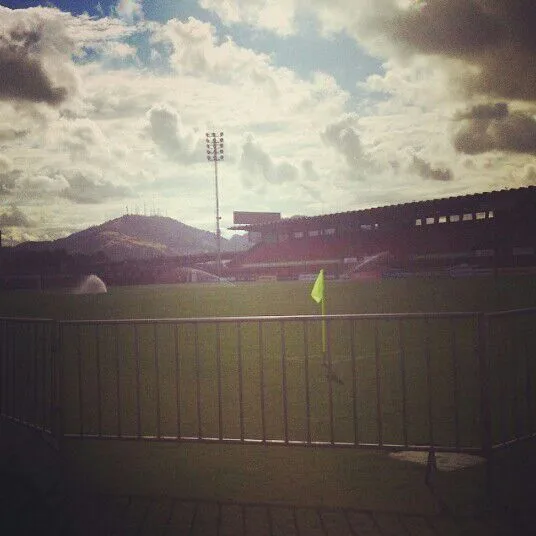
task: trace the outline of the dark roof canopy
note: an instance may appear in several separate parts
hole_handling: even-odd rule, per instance
[[[529,186],[524,188],[499,190],[495,191],[443,198],[370,208],[360,210],[313,216],[301,216],[282,219],[268,223],[252,225],[239,225],[229,228],[235,230],[259,231],[277,227],[299,227],[301,223],[305,227],[310,227],[317,224],[322,226],[358,222],[364,224],[380,223],[395,220],[401,222],[414,222],[416,218],[424,218],[434,216],[456,214],[462,214],[466,212],[496,211],[518,209],[529,205],[536,210],[536,186]]]

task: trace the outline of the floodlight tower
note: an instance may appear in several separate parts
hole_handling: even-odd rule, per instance
[[[217,249],[217,273],[218,277],[221,277],[221,234],[220,225],[219,202],[218,171],[218,162],[224,160],[224,133],[220,131],[218,135],[214,132],[206,132],[206,140],[207,160],[214,163],[215,187],[216,211],[216,227]]]

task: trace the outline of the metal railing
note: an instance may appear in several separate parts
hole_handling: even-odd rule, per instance
[[[127,440],[186,441],[464,452],[479,453],[489,457],[494,450],[536,435],[536,336],[533,332],[536,309],[494,313],[376,314],[307,316],[59,321],[31,319],[0,319],[0,411],[3,417],[63,437]],[[326,322],[326,354],[322,353],[322,322]]]
[[[59,407],[57,372],[57,352],[58,348],[57,333],[57,324],[49,319],[0,318],[0,413],[2,417],[37,429],[51,435],[55,430]]]

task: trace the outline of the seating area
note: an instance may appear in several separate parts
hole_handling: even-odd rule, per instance
[[[376,255],[385,254],[382,258],[382,266],[418,270],[421,265],[428,270],[430,260],[436,269],[447,269],[462,262],[474,261],[479,266],[483,264],[488,265],[496,254],[497,245],[489,228],[490,220],[483,220],[479,222],[458,222],[449,225],[439,224],[394,228],[379,228],[349,231],[341,236],[308,236],[305,231],[301,237],[289,238],[278,243],[262,242],[238,257],[229,265],[230,269],[246,278],[248,274],[253,277],[257,275],[273,275],[279,278],[294,278],[303,273],[311,273],[323,267],[335,277],[339,277],[354,266],[367,259]],[[470,224],[472,231],[467,232]]]

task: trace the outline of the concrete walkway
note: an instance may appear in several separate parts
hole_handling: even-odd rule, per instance
[[[508,536],[533,534],[531,524],[526,520],[515,520],[495,515],[476,517],[456,517],[445,515],[425,516],[351,509],[311,508],[258,504],[192,501],[163,497],[146,497],[91,495],[65,496],[57,489],[39,490],[31,481],[4,472],[0,477],[0,534],[19,536],[41,535],[76,536],[117,536],[121,535],[172,536],[402,536]]]

